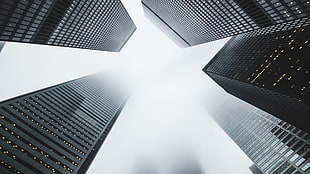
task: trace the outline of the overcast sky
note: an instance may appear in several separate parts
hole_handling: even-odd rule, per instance
[[[124,109],[90,168],[88,174],[176,174],[177,168],[182,167],[188,168],[193,167],[205,174],[225,174],[229,173],[244,174],[251,173],[248,168],[252,163],[246,156],[208,115],[207,108],[212,107],[212,103],[230,97],[210,79],[205,73],[201,70],[225,43],[227,39],[217,41],[185,49],[180,48],[166,37],[160,30],[144,17],[140,0],[122,0],[125,6],[137,26],[137,29],[120,53],[76,49],[17,43],[7,43],[0,55],[0,101],[19,95],[100,71],[104,71],[123,83],[123,87],[131,89],[132,93]]]

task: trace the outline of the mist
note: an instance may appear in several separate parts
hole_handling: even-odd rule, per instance
[[[33,44],[7,43],[0,54],[0,101],[6,99],[97,72],[108,74],[111,79],[119,83],[120,88],[128,91],[129,95],[128,101],[89,169],[87,173],[92,174],[104,173],[109,174],[182,174],[181,172],[190,172],[194,174],[224,174],[228,173],[247,174],[251,173],[248,168],[252,163],[248,158],[214,121],[209,115],[208,109],[216,105],[217,101],[223,100],[227,94],[201,70],[207,63],[228,40],[224,39],[189,48],[180,48],[164,35],[160,30],[144,17],[140,1],[124,0],[123,3],[136,24],[137,29],[120,53],[116,53],[37,45]]]

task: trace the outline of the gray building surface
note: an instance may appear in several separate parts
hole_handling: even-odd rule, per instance
[[[289,0],[285,1],[275,0],[270,1],[260,0],[227,0],[215,1],[197,0],[193,1],[183,0],[176,1],[170,0],[141,0],[146,13],[151,19],[161,26],[167,34],[171,38],[179,45],[185,47],[196,45],[227,37],[232,36],[267,27],[310,16],[310,2],[307,0]]]
[[[211,114],[214,119],[218,124],[226,133],[242,150],[255,164],[260,171],[267,174],[308,174],[310,171],[310,135],[294,126],[275,117],[255,107],[240,101],[235,100],[235,101],[224,102],[215,110]]]
[[[101,81],[97,75],[91,75],[27,94],[4,101],[0,102],[0,152],[0,171],[5,174],[22,173],[28,174],[37,173],[82,174],[86,172],[119,115],[125,102],[125,97],[116,91],[111,84],[106,81]]]
[[[95,0],[91,1],[83,0],[48,0],[44,1],[32,0],[23,0],[19,1],[9,0],[0,0],[0,40],[7,41],[30,43],[58,46],[98,50],[109,51],[120,51],[135,30],[136,27],[120,0]]]
[[[258,167],[254,164],[249,167],[250,171],[254,174],[263,174]]]

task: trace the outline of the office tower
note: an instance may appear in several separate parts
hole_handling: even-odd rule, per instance
[[[310,16],[310,1],[308,0],[283,1],[277,0],[270,1],[260,0],[220,0],[213,1],[199,0],[191,1],[181,0],[177,1],[157,0],[142,0],[142,2],[146,15],[163,29],[166,34],[178,44],[183,47],[196,45],[227,37],[239,34],[290,21]]]
[[[254,164],[249,167],[250,171],[254,174],[263,174],[255,164]]]
[[[0,52],[1,52],[5,44],[5,42],[1,41],[0,42]]]
[[[203,70],[206,73],[217,83],[229,93],[297,127],[309,133],[310,131],[310,119],[309,115],[310,111],[310,81],[309,83],[310,76],[309,67],[310,61],[309,57],[310,53],[310,47],[309,40],[310,38],[309,19],[302,19],[297,21],[293,21],[283,24],[279,24],[277,28],[285,28],[285,31],[274,31],[270,34],[265,34],[275,27],[269,27],[232,37],[207,65]]]
[[[0,152],[0,171],[5,174],[22,173],[28,174],[33,173],[41,173],[82,174],[86,172],[95,156],[121,111],[125,101],[121,94],[109,83],[105,81],[101,82],[98,76],[93,75],[74,80],[44,89],[1,102],[0,105]]]
[[[242,150],[255,164],[263,173],[270,174],[309,174],[310,170],[310,135],[294,126],[275,117],[259,109],[239,101],[234,102],[226,102],[216,111],[212,115],[218,124],[227,134]]]
[[[83,0],[50,0],[42,1],[32,0],[28,1],[24,0],[17,1],[11,0],[2,0],[0,3],[0,19],[1,23],[0,30],[0,40],[7,41],[41,44],[68,47],[108,51],[120,51],[121,49],[136,29],[135,25],[122,4],[120,0],[95,0],[91,1]]]

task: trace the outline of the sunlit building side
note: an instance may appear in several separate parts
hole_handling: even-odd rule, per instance
[[[277,25],[276,27],[269,27],[232,37],[207,65],[203,70],[208,75],[225,90],[229,93],[279,118],[309,133],[310,131],[310,80],[310,72],[309,68],[310,62],[310,29],[309,27],[310,21],[307,17],[299,20]]]
[[[111,128],[118,117],[125,101],[124,96],[120,95],[110,83],[104,81],[100,82],[97,76],[93,75],[74,80],[44,89],[7,100],[0,103],[0,160],[0,173],[11,174],[15,173],[19,174],[42,173],[47,174],[51,173],[66,174],[84,174],[87,170],[111,129]]]
[[[215,120],[218,124],[227,134],[242,150],[255,164],[260,171],[267,174],[308,174],[310,171],[310,135],[294,126],[275,117],[259,109],[245,103],[235,102],[226,102],[215,112],[212,115]]]

